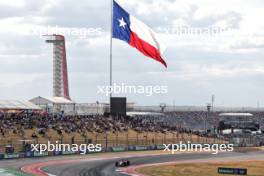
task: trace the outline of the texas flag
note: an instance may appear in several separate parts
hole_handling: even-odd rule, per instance
[[[139,20],[132,16],[127,12],[118,4],[114,1],[113,4],[113,38],[116,38],[122,40],[126,42],[133,47],[137,49],[146,56],[152,58],[157,61],[161,63],[166,67],[168,67],[166,63],[163,59],[161,55],[165,49],[164,45],[158,40],[156,35],[154,31],[152,31],[149,27]]]

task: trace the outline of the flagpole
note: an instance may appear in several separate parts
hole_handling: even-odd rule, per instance
[[[113,38],[112,40],[113,34],[113,0],[109,0],[111,1],[110,5],[111,3],[111,8],[110,6],[111,12],[111,16],[110,20],[111,18],[110,25],[110,29],[111,27],[110,32],[110,100],[112,96],[112,89],[111,91],[112,87],[112,42]]]

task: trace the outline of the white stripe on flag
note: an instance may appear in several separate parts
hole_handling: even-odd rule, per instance
[[[130,15],[130,28],[132,31],[133,32],[137,34],[139,38],[143,40],[151,45],[157,49],[160,53],[161,54],[165,51],[166,47],[165,46],[160,40],[157,36],[157,34],[150,28],[145,24],[136,18]]]

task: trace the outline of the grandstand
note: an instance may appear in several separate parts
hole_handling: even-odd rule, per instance
[[[137,115],[133,117],[109,117],[97,115],[83,116],[68,116],[49,114],[28,113],[26,114],[7,114],[1,116],[0,135],[0,144],[1,142],[0,150],[4,150],[6,144],[14,146],[16,151],[22,150],[24,143],[20,140],[31,140],[32,143],[44,143],[48,141],[54,142],[58,141],[62,143],[95,143],[93,144],[99,143],[106,147],[115,146],[144,145],[171,143],[182,141],[189,141],[201,143],[210,142],[225,142],[224,139],[211,135],[204,135],[183,127],[170,126],[162,122],[164,117],[152,118],[152,115]]]
[[[220,120],[218,128],[219,131],[223,134],[240,133],[238,134],[247,133],[257,133],[261,134],[260,127],[260,125],[256,122],[252,120],[253,114],[249,113],[222,113],[218,116],[220,116]]]
[[[241,142],[236,136],[231,137],[222,135],[221,133],[217,133],[217,128],[221,120],[224,115],[241,115],[247,118],[247,121],[257,122],[259,125],[259,130],[263,129],[264,119],[264,111],[250,111],[247,113],[243,111],[237,111],[237,113],[226,113],[229,111],[217,111],[209,112],[205,110],[191,109],[179,109],[176,111],[166,111],[162,113],[159,111],[142,111],[145,108],[141,108],[141,111],[135,111],[138,108],[131,108],[126,117],[121,117],[107,116],[103,115],[108,104],[101,104],[97,103],[91,104],[76,104],[73,101],[59,97],[57,98],[37,97],[31,100],[35,104],[34,107],[39,110],[41,106],[45,113],[38,111],[32,111],[25,113],[7,113],[7,111],[0,116],[1,120],[0,129],[0,150],[4,150],[6,144],[14,146],[16,151],[22,150],[24,144],[21,140],[29,140],[33,143],[44,143],[48,141],[58,141],[62,143],[95,143],[101,143],[103,147],[118,146],[141,145],[147,145],[169,143],[175,143],[181,141],[185,142],[190,141],[194,143],[221,143],[229,141],[232,142],[236,141]],[[248,140],[248,144],[259,145],[261,140],[251,136]],[[54,113],[53,106],[60,106],[60,111],[76,112],[72,114],[66,113]],[[206,122],[206,131],[204,131],[204,122]],[[91,114],[87,115],[87,110]],[[243,138],[244,142],[247,139]]]

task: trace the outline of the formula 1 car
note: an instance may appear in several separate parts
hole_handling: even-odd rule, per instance
[[[116,162],[115,165],[117,167],[126,167],[130,165],[130,161],[126,160],[120,160]]]

